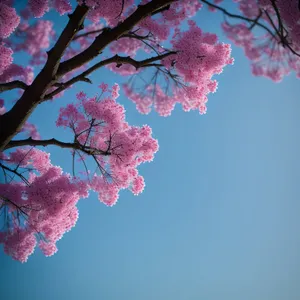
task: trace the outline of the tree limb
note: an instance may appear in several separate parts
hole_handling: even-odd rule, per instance
[[[25,90],[28,86],[28,85],[21,81],[17,80],[13,81],[7,83],[4,83],[0,84],[0,93],[6,91],[13,90],[11,89],[19,88]]]
[[[27,138],[29,139],[19,140],[13,140],[8,143],[5,148],[5,150],[10,149],[15,147],[26,146],[41,146],[45,147],[51,145],[57,146],[61,148],[65,148],[79,150],[89,155],[110,155],[110,149],[104,150],[97,149],[82,145],[81,144],[77,142],[71,143],[67,142],[63,142],[53,138],[52,139],[42,140],[35,140],[31,138]]]
[[[121,66],[123,64],[129,64],[133,66],[137,69],[144,67],[161,66],[163,65],[159,64],[154,64],[155,61],[159,61],[166,57],[176,53],[175,51],[171,51],[166,53],[146,59],[141,61],[137,61],[128,56],[129,57],[123,57],[116,55],[112,57],[97,63],[82,73],[66,82],[61,84],[62,85],[52,92],[46,95],[43,100],[44,101],[51,99],[56,95],[64,90],[73,84],[79,81],[83,81],[88,82],[86,76],[87,76],[96,70],[106,65],[113,63],[117,63],[117,66]]]

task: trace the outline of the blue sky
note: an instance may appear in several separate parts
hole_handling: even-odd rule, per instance
[[[299,179],[300,121],[299,82],[293,74],[278,85],[266,79],[253,77],[250,72],[249,63],[240,49],[233,47],[234,65],[227,67],[218,78],[219,86],[217,93],[209,96],[208,113],[202,117],[196,112],[185,113],[177,106],[171,117],[163,118],[154,113],[147,116],[140,115],[129,101],[122,96],[120,100],[127,110],[127,119],[131,125],[149,124],[160,144],[160,149],[153,162],[141,166],[140,171],[145,178],[146,188],[142,195],[136,197],[126,191],[122,192],[118,204],[110,209],[98,201],[95,194],[79,202],[80,217],[77,225],[58,242],[59,253],[46,259],[38,249],[23,265],[0,252],[0,294],[5,300],[95,299],[158,300],[162,299],[183,300],[265,300],[300,299],[300,224]],[[52,136],[65,140],[68,136],[54,125],[59,106],[72,100],[76,91],[83,89],[96,93],[96,88],[80,83],[62,99],[39,107],[31,119],[37,123],[44,139]],[[219,33],[221,41],[226,41],[219,27],[221,15],[203,12],[197,16],[197,22],[207,31]],[[72,163],[68,153],[51,147],[52,163],[61,164],[69,170]],[[117,78],[102,70],[91,77],[96,86],[105,79],[107,83],[119,82]],[[57,19],[56,26],[61,26]]]

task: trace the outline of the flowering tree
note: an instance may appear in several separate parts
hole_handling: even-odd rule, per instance
[[[222,12],[226,18],[222,26],[227,35],[235,44],[244,48],[246,56],[251,60],[252,71],[255,76],[266,76],[277,82],[292,69],[300,76],[299,50],[300,42],[299,2],[295,0],[236,0],[240,14],[234,14],[223,7],[220,0],[212,2],[204,0],[76,0],[28,0],[26,8],[15,10],[12,0],[1,0],[0,8],[0,92],[18,90],[19,99],[12,105],[0,98],[0,170],[4,176],[0,186],[0,211],[4,224],[0,232],[0,243],[4,245],[4,251],[15,259],[25,263],[37,244],[47,257],[57,252],[56,242],[75,225],[78,215],[76,205],[80,198],[88,197],[89,190],[97,191],[100,201],[109,206],[116,204],[120,189],[129,189],[136,195],[143,191],[145,181],[136,168],[143,162],[152,161],[159,145],[152,135],[151,127],[133,127],[125,121],[125,110],[116,100],[119,95],[119,84],[111,87],[104,83],[98,83],[99,93],[93,96],[81,90],[71,104],[62,106],[55,125],[68,129],[72,137],[69,141],[62,141],[55,138],[43,139],[38,132],[36,124],[31,124],[27,120],[36,107],[47,101],[59,101],[66,89],[75,88],[78,82],[92,83],[88,76],[102,67],[130,78],[122,87],[125,95],[134,102],[139,113],[148,114],[153,107],[160,116],[169,116],[177,103],[181,104],[184,111],[197,110],[202,114],[206,113],[207,95],[216,91],[217,83],[213,76],[222,72],[225,66],[233,63],[230,45],[218,42],[216,34],[203,32],[191,19],[205,5],[211,11]],[[61,168],[50,163],[50,154],[40,149],[50,145],[69,149],[72,163],[72,174],[64,173]],[[67,26],[60,32],[55,32],[51,20],[40,19],[51,8],[64,18],[68,18]],[[25,52],[30,56],[30,66],[24,66],[13,63],[13,57]],[[78,163],[83,166],[84,172],[76,172]],[[19,133],[26,134],[29,138],[19,139]],[[149,80],[139,80],[143,72]],[[187,21],[188,28],[183,30],[181,25]],[[91,172],[92,164],[96,170]]]

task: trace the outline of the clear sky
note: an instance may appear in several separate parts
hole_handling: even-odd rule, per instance
[[[266,79],[253,77],[250,72],[249,63],[240,49],[233,46],[234,66],[225,67],[224,73],[216,77],[220,84],[217,93],[209,96],[208,113],[202,117],[196,112],[185,113],[177,106],[171,117],[161,118],[154,112],[147,116],[140,115],[124,96],[118,99],[126,106],[128,123],[137,125],[150,124],[161,148],[153,161],[139,168],[146,181],[146,188],[141,196],[135,197],[129,192],[121,192],[120,201],[110,209],[99,202],[95,194],[79,202],[80,217],[77,225],[58,242],[58,253],[47,259],[38,249],[23,265],[0,252],[0,298],[7,300],[93,299],[118,300],[265,300],[300,300],[300,203],[299,199],[300,141],[300,84],[293,74],[277,85]],[[60,104],[72,100],[80,85],[63,98],[51,103],[41,105],[32,118],[38,125],[43,138],[57,137],[65,141],[68,135],[55,128],[54,122]],[[222,34],[218,24],[223,17],[218,14],[209,14],[204,10],[197,18],[197,22],[207,31],[219,33],[221,40],[228,42]],[[98,84],[104,80],[108,83],[120,82],[118,78],[111,76],[109,72],[101,70],[92,76],[95,86],[80,84],[92,96]],[[68,151],[51,148],[52,161],[70,170],[71,160]],[[55,27],[60,28],[63,24],[57,18]]]

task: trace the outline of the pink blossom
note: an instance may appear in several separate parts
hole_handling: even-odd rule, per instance
[[[136,54],[136,53],[143,45],[143,44],[140,40],[136,39],[128,38],[122,38],[112,43],[110,47],[110,51],[115,54],[120,53],[124,53],[131,56]]]
[[[7,38],[16,28],[19,24],[20,20],[20,18],[17,14],[15,9],[6,4],[2,2],[1,4],[0,2],[0,39],[3,38]]]
[[[53,1],[45,0],[28,0],[28,5],[34,16],[38,18],[43,16],[45,13],[49,11],[49,9],[53,6],[56,11],[61,15],[72,11],[72,7],[70,1],[68,0],[51,0]]]
[[[112,88],[112,97],[113,99],[117,99],[119,96],[119,90],[120,88],[118,84],[114,84]]]
[[[45,255],[46,256],[50,256],[54,255],[57,251],[57,248],[55,243],[48,243],[42,240],[39,243],[39,247],[43,252]]]
[[[47,0],[28,0],[28,5],[32,12],[35,17],[42,17],[49,9],[49,1]]]
[[[106,92],[108,89],[108,84],[102,83],[99,85],[99,88],[103,89],[102,90],[102,92]]]
[[[132,186],[132,191],[134,195],[137,195],[143,191],[145,185],[144,180],[145,179],[141,176],[137,176],[133,181]]]
[[[44,239],[38,244],[46,256],[53,255],[56,251],[56,242],[62,237],[65,232],[69,230],[75,225],[78,215],[76,204],[80,197],[87,197],[87,185],[78,184],[78,182],[74,182],[67,176],[63,174],[61,169],[52,165],[48,154],[37,149],[17,149],[17,151],[11,153],[7,160],[8,165],[12,164],[16,164],[23,168],[31,166],[40,174],[29,171],[28,179],[29,185],[19,182],[0,184],[0,188],[1,196],[10,200],[9,204],[12,214],[8,216],[12,219],[12,226],[9,231],[1,241],[4,245],[4,251],[15,259],[24,262],[33,251],[36,244],[36,239]],[[22,205],[23,209],[26,213],[26,220],[24,227],[20,228],[13,212],[17,210],[17,205]]]
[[[26,262],[28,258],[34,251],[34,249],[36,245],[36,240],[33,232],[22,229],[17,227],[14,231],[11,232],[6,234],[4,240],[4,252],[9,255],[12,256],[13,259],[18,260],[21,262]]]
[[[26,28],[22,33],[22,40],[20,43],[16,44],[14,50],[18,51],[22,50],[27,52],[33,56],[39,55],[40,51],[49,47],[50,43],[50,39],[54,33],[52,28],[54,24],[50,21],[38,20],[34,25]]]
[[[91,22],[98,23],[102,18],[110,25],[116,25],[117,21],[118,21],[118,17],[122,16],[131,5],[133,5],[134,1],[132,0],[85,0],[85,4],[91,8],[90,12],[89,13],[89,18],[93,21]]]
[[[12,56],[13,52],[11,48],[8,48],[3,45],[0,44],[0,77],[4,72],[4,71],[8,69],[8,68],[12,63],[13,59]]]
[[[207,94],[216,91],[217,83],[212,77],[217,74],[220,74],[225,66],[233,63],[230,45],[222,43],[218,43],[216,35],[208,33],[204,33],[193,21],[189,21],[189,30],[183,31],[176,29],[171,42],[173,48],[177,53],[169,56],[162,60],[163,64],[168,71],[175,72],[179,76],[178,81],[178,85],[173,87],[172,91],[168,93],[158,84],[155,86],[149,86],[141,92],[136,92],[127,85],[124,86],[124,91],[127,97],[135,103],[139,112],[146,114],[150,112],[152,104],[160,116],[169,116],[174,108],[176,103],[180,103],[184,111],[197,110],[202,114],[206,113]]]
[[[22,127],[21,131],[26,133],[30,137],[31,137],[36,140],[41,138],[40,137],[40,136],[35,125],[31,123],[27,122],[26,121],[23,127]]]
[[[155,153],[158,149],[157,141],[151,137],[152,133],[151,129],[147,125],[141,128],[129,126],[125,119],[125,108],[115,101],[118,96],[119,85],[115,84],[112,88],[109,97],[103,95],[109,91],[104,83],[101,84],[103,99],[99,99],[98,97],[88,98],[86,94],[82,92],[76,95],[80,105],[69,105],[61,110],[57,122],[57,126],[69,127],[79,138],[78,139],[81,143],[91,148],[95,148],[109,154],[104,159],[100,156],[96,158],[99,168],[99,173],[92,178],[91,184],[91,188],[98,193],[100,201],[110,206],[114,205],[118,199],[120,189],[131,188],[133,193],[138,194],[143,190],[144,182],[142,178],[138,173],[137,168],[139,164],[153,159]],[[94,126],[92,131],[88,132],[89,126]],[[108,165],[110,171],[106,171]]]
[[[53,3],[54,8],[58,11],[60,15],[65,15],[63,14],[68,13],[72,11],[72,7],[70,1],[68,0],[54,0]]]

